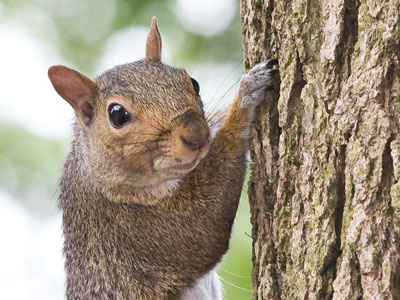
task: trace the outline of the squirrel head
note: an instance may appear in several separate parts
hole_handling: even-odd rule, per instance
[[[150,205],[157,202],[168,193],[168,187],[163,193],[161,186],[177,181],[194,169],[202,158],[207,154],[210,143],[210,131],[204,116],[203,105],[199,95],[199,84],[183,70],[165,65],[161,61],[162,43],[155,16],[153,17],[146,47],[146,58],[136,62],[117,66],[105,72],[93,81],[81,73],[64,66],[52,66],[48,73],[55,90],[74,108],[78,120],[75,140],[76,150],[81,152],[84,167],[89,175],[91,181],[109,200],[119,202],[130,202]]]

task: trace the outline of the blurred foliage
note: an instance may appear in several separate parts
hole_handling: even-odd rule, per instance
[[[90,1],[73,0],[67,1],[43,0],[0,0],[0,20],[23,24],[33,37],[43,42],[68,61],[85,73],[92,74],[104,53],[106,44],[114,33],[132,26],[149,26],[151,17],[156,15],[162,30],[163,37],[173,48],[171,65],[185,65],[197,62],[208,62],[221,63],[228,62],[241,63],[241,28],[238,8],[233,20],[226,30],[216,35],[207,37],[187,31],[174,12],[175,4],[173,0],[132,1],[120,0],[110,1],[106,0]],[[13,124],[0,123],[0,189],[12,195],[14,199],[22,202],[37,216],[42,218],[55,213],[57,184],[64,158],[68,148],[66,141],[52,140],[36,136]],[[234,228],[230,252],[224,257],[219,273],[223,280],[225,300],[251,299],[251,231],[249,210],[247,197],[245,192],[242,198]]]
[[[112,1],[104,0],[90,1],[72,0],[66,1],[44,0],[0,0],[4,7],[3,11],[0,15],[3,20],[23,18],[23,23],[32,33],[36,37],[43,40],[48,44],[56,46],[59,53],[85,73],[92,73],[103,54],[106,43],[114,32],[133,26],[142,26],[149,27],[152,16],[157,16],[158,20],[162,27],[163,39],[167,39],[173,47],[173,64],[178,63],[183,65],[196,61],[214,61],[218,63],[232,61],[240,62],[242,57],[241,48],[241,28],[238,8],[233,20],[226,30],[215,36],[207,37],[186,31],[180,22],[174,11],[176,1],[170,0],[135,1],[117,0]]]
[[[39,217],[45,217],[56,212],[56,204],[55,199],[58,179],[64,158],[66,154],[66,144],[60,141],[42,138],[25,131],[22,127],[3,123],[0,123],[0,189],[12,195],[14,199],[20,201],[30,209],[33,213]]]

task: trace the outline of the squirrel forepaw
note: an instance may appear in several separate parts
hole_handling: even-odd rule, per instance
[[[242,77],[240,85],[240,98],[238,104],[239,108],[254,108],[264,99],[265,91],[266,91],[272,88],[273,84],[272,76],[279,71],[272,66],[279,64],[277,59],[271,59],[258,64],[252,68],[249,72]]]

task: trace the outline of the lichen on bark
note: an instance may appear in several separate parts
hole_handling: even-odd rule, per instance
[[[253,229],[253,283],[255,288],[254,299],[400,299],[400,31],[400,1],[357,1],[353,0],[331,1],[307,1],[241,0],[244,42],[244,65],[246,69],[265,58],[274,57],[279,58],[280,78],[279,91],[268,95],[265,104],[259,109],[252,144],[252,173],[249,189]]]

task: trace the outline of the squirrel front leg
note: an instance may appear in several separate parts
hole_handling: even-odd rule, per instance
[[[203,221],[209,234],[205,234],[204,240],[209,241],[207,247],[209,251],[207,256],[217,262],[226,251],[228,246],[232,227],[238,204],[246,171],[246,156],[251,125],[257,105],[261,103],[265,96],[265,92],[273,86],[273,74],[278,71],[272,67],[277,64],[277,60],[268,60],[257,65],[242,77],[239,90],[236,96],[230,112],[222,127],[217,132],[211,144],[209,152],[196,169],[187,176],[183,183],[182,189],[190,192],[192,196],[184,206],[189,207],[196,206],[200,208]]]
[[[223,125],[217,132],[211,145],[209,153],[203,161],[198,171],[204,173],[208,173],[209,178],[214,178],[219,179],[220,176],[226,174],[230,178],[223,178],[229,182],[233,181],[238,183],[241,188],[245,170],[241,171],[243,174],[237,178],[230,172],[234,172],[237,167],[244,168],[246,162],[245,158],[248,147],[248,141],[250,133],[250,129],[253,121],[256,107],[265,99],[265,92],[273,87],[273,74],[278,71],[272,67],[278,64],[277,59],[270,59],[255,66],[246,74],[242,77],[238,93],[236,95],[229,114]]]
[[[229,114],[222,127],[218,130],[212,143],[209,155],[206,158],[204,165],[209,165],[204,169],[209,173],[207,178],[215,178],[217,182],[220,181],[215,191],[209,191],[218,193],[225,196],[217,200],[217,204],[227,219],[227,226],[229,229],[228,241],[229,240],[231,227],[232,226],[241,192],[246,170],[246,157],[251,126],[253,122],[256,108],[264,99],[266,91],[273,87],[273,74],[277,72],[273,67],[279,63],[276,59],[271,59],[256,65],[246,74],[242,77],[238,93],[236,95]]]

